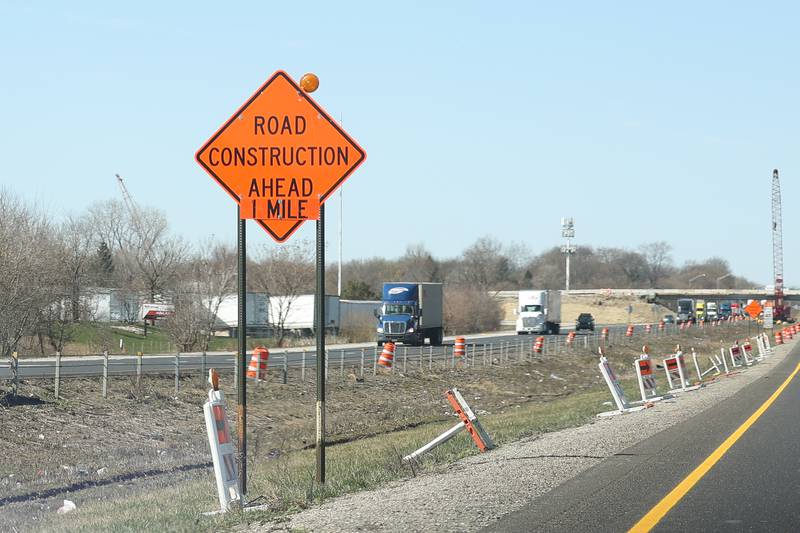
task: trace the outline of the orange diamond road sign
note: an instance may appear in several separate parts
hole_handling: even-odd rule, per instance
[[[757,318],[763,309],[761,305],[755,300],[754,300],[744,308],[747,313],[753,318]]]
[[[240,206],[240,218],[254,218],[277,242],[284,242],[305,220],[318,219],[320,206],[365,159],[365,152],[329,115],[283,71],[276,71],[197,152],[196,160],[228,193]]]

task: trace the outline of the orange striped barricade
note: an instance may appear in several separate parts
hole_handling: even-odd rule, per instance
[[[263,347],[256,347],[253,351],[246,374],[246,378],[260,381],[265,380],[267,376],[267,371],[269,355],[268,349]]]
[[[628,325],[627,328],[626,333],[626,337],[632,337],[634,332],[634,326],[632,325]]]
[[[733,368],[740,367],[744,366],[745,362],[744,363],[743,352],[737,340],[729,349],[729,354],[731,362]]]
[[[659,333],[663,333],[665,329],[666,325],[664,321],[665,320],[660,320],[658,324],[658,331]]]
[[[773,355],[774,351],[770,343],[769,336],[765,331],[761,335],[762,342],[765,352],[764,354],[767,356]]]
[[[716,375],[722,374],[717,363],[713,357],[709,357],[709,362],[710,360],[712,366],[706,370],[702,372],[698,359],[698,357],[694,348],[692,348],[692,357],[697,376],[700,383],[708,373],[714,371]]]
[[[659,396],[653,368],[652,361],[645,351],[634,363],[640,392],[643,403],[660,401],[666,396]]]
[[[774,337],[776,346],[778,345],[782,345],[784,343],[783,340],[782,332],[778,330],[777,329],[774,333]]]
[[[384,342],[383,349],[379,358],[377,364],[384,367],[388,369],[392,369],[396,345],[392,342]]]
[[[686,392],[698,389],[703,385],[691,386],[688,378],[683,354],[678,347],[675,354],[665,357],[663,360],[666,376],[670,387],[669,393]]]
[[[767,354],[766,347],[764,343],[765,338],[764,334],[760,334],[755,337],[756,345],[758,350],[758,354],[753,358],[757,361],[762,361],[766,358]]]
[[[645,327],[645,333],[647,334],[651,334],[652,330],[652,328],[651,324],[646,324]]]
[[[414,452],[404,457],[403,461],[408,463],[416,460],[424,454],[442,444],[464,430],[468,432],[475,444],[481,452],[485,452],[494,448],[495,446],[491,438],[481,425],[476,416],[462,396],[458,389],[454,388],[446,392],[446,396],[456,414],[459,416],[460,420],[457,424]]]
[[[219,388],[219,375],[213,367],[209,372],[209,381],[212,387],[208,394],[208,401],[204,403],[203,409],[207,432],[209,441],[221,510],[223,512],[230,510],[232,502],[241,501],[241,496],[238,490],[238,474],[235,456],[235,449],[231,437],[227,418],[224,394]]]
[[[466,354],[466,341],[464,337],[459,336],[455,338],[454,345],[453,354],[454,358],[464,358]]]
[[[603,412],[598,414],[599,417],[605,417],[643,410],[647,406],[635,404],[642,402],[629,402],[626,397],[617,377],[607,358],[603,354],[602,349],[599,349],[600,357],[599,367],[602,375],[610,391],[617,409],[612,411]]]
[[[752,345],[749,338],[743,342],[742,347],[742,351],[745,364],[749,366],[757,362],[753,356],[753,352]]]

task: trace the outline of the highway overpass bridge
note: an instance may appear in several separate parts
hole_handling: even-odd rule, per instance
[[[774,290],[751,288],[749,289],[578,289],[567,292],[571,296],[594,296],[598,298],[635,298],[645,303],[657,303],[677,312],[677,300],[683,298],[700,299],[710,301],[737,301],[743,303],[751,299],[760,300],[770,300],[774,298]],[[515,319],[511,310],[516,307],[518,291],[494,291],[490,294],[500,301],[504,311],[502,322],[504,326],[513,325]],[[790,305],[794,304],[800,307],[800,290],[792,289],[785,291],[785,299]],[[561,290],[562,299],[567,291]]]

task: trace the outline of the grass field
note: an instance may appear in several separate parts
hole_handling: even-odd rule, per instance
[[[338,495],[374,488],[391,481],[415,475],[415,471],[400,461],[405,454],[435,437],[454,423],[450,421],[430,423],[411,429],[389,433],[329,447],[328,452],[328,481],[323,487],[313,483],[315,450],[305,450],[271,461],[257,463],[249,476],[249,497],[261,496],[272,506],[269,511],[234,513],[220,517],[205,517],[200,513],[217,508],[213,476],[186,481],[178,485],[167,482],[149,489],[146,494],[130,499],[120,499],[113,494],[113,489],[103,498],[83,504],[78,511],[64,516],[50,516],[39,525],[50,531],[93,531],[102,530],[125,531],[215,531],[231,529],[244,523],[261,523],[278,520],[287,514]],[[547,403],[523,406],[505,413],[481,417],[484,426],[499,445],[542,433],[582,424],[592,419],[599,410],[607,409],[608,394],[602,387],[595,388]],[[428,471],[443,468],[454,460],[478,453],[467,435],[463,433],[424,457],[420,469]]]

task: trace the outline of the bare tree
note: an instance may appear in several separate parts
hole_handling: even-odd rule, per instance
[[[511,270],[511,263],[508,257],[504,254],[502,244],[490,237],[482,237],[464,251],[461,257],[457,279],[464,283],[482,290],[495,289],[501,289],[508,281]]]
[[[166,327],[176,344],[186,351],[199,347],[203,351],[207,350],[212,336],[220,307],[226,296],[235,290],[237,276],[236,263],[236,250],[232,247],[210,241],[202,244],[198,253],[186,264],[182,266],[181,281],[174,284],[170,292],[173,296],[174,312],[166,321]]]
[[[276,247],[268,247],[264,249],[264,255],[261,261],[255,266],[253,274],[253,286],[258,290],[267,293],[270,299],[269,312],[269,322],[278,337],[277,342],[278,346],[282,346],[286,335],[286,322],[289,316],[293,305],[300,295],[313,293],[315,277],[314,248],[309,241],[301,241],[294,243],[283,244]]]
[[[405,281],[426,282],[431,282],[440,281],[439,264],[422,244],[417,244],[408,246],[404,255],[397,260],[396,269],[396,279]]]
[[[448,334],[455,334],[469,332],[486,332],[498,330],[502,316],[502,312],[499,301],[485,291],[469,286],[458,286],[448,285],[445,289],[444,323]]]
[[[640,246],[639,250],[646,260],[648,271],[647,277],[651,288],[657,288],[659,283],[667,277],[673,271],[671,252],[671,247],[666,241],[657,241]]]
[[[9,359],[23,337],[34,332],[37,320],[42,310],[53,304],[56,298],[53,293],[55,264],[50,255],[53,243],[52,232],[44,215],[26,206],[8,192],[0,189],[0,284],[0,357]],[[16,366],[12,364],[12,373],[16,372]]]

